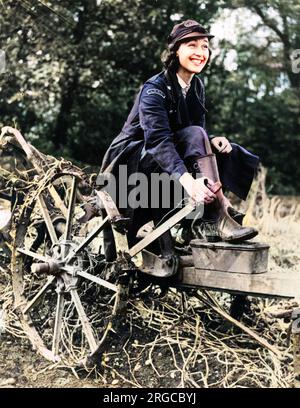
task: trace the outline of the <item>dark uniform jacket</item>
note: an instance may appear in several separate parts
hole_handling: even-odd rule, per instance
[[[149,166],[154,160],[161,170],[170,174],[176,174],[180,176],[187,170],[183,161],[176,150],[174,142],[174,132],[190,125],[205,127],[205,102],[204,85],[200,78],[194,75],[186,99],[183,95],[175,73],[171,74],[164,71],[147,80],[136,97],[133,107],[120,133],[112,142],[103,160],[101,172],[108,171],[113,172],[118,164],[128,164],[128,175],[136,170],[141,156],[149,162]]]

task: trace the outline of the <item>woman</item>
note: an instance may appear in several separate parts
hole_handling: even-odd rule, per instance
[[[229,142],[225,137],[208,137],[205,128],[205,106],[204,85],[198,75],[209,62],[210,57],[209,40],[214,37],[195,20],[188,20],[175,25],[168,39],[168,48],[165,63],[166,70],[147,80],[137,96],[133,107],[118,137],[113,141],[104,158],[100,173],[113,173],[118,179],[120,166],[127,166],[128,175],[137,172],[141,172],[149,176],[152,172],[164,172],[175,177],[195,203],[205,203],[204,219],[214,226],[216,238],[229,242],[242,241],[254,237],[258,232],[252,228],[243,227],[231,217],[239,215],[231,206],[223,194],[222,185],[243,199],[247,197],[259,158],[237,145]],[[130,245],[135,244],[137,231],[143,224],[151,219],[157,224],[166,212],[161,209],[148,208],[150,210],[126,208],[121,213],[130,218],[128,237]],[[165,233],[160,242],[160,249],[163,256],[170,256],[174,253],[170,233]],[[106,258],[111,261],[115,255],[111,231],[108,227],[104,232]],[[211,152],[213,148],[217,155]]]

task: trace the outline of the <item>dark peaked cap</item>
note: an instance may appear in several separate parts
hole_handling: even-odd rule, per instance
[[[184,39],[189,38],[200,37],[198,38],[204,37],[208,37],[206,38],[210,39],[214,37],[214,35],[210,34],[205,28],[196,21],[194,20],[189,19],[189,20],[184,21],[175,25],[172,30],[169,36],[168,37],[168,42],[169,46],[173,46],[178,42]]]

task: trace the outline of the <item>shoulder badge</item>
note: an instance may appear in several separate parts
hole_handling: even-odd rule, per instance
[[[156,88],[151,88],[149,89],[145,92],[149,95],[154,94],[156,94],[162,97],[162,98],[166,98],[166,95],[160,90]]]

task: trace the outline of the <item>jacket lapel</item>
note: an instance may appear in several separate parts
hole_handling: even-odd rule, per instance
[[[199,122],[199,118],[201,114],[207,112],[203,101],[200,96],[201,95],[200,82],[195,75],[192,80],[191,87],[188,92],[186,98],[183,97],[182,91],[175,74],[166,70],[164,73],[167,80],[170,100],[171,100],[172,109],[176,110],[175,120],[180,128],[192,125]]]

